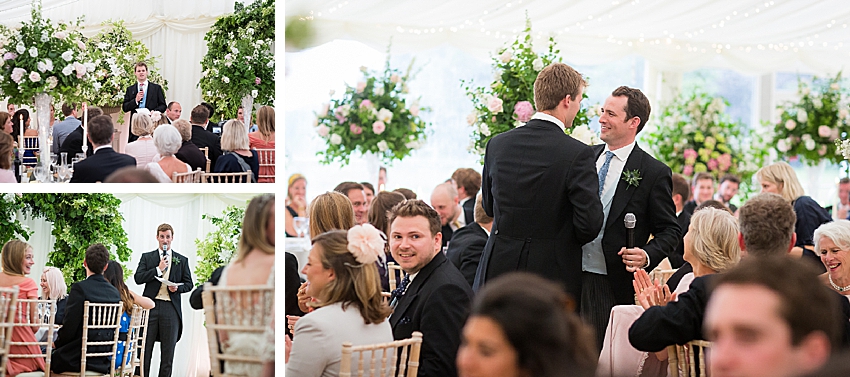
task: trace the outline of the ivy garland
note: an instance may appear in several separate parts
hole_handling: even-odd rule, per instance
[[[240,237],[247,204],[244,207],[228,206],[222,213],[220,217],[212,216],[208,214],[202,215],[202,219],[207,219],[218,228],[206,235],[205,239],[196,239],[195,244],[198,258],[195,270],[196,286],[200,286],[207,282],[215,269],[228,264],[236,253]]]

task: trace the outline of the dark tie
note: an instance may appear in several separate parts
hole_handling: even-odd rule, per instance
[[[397,288],[392,292],[391,297],[391,301],[390,306],[394,308],[398,303],[398,302],[403,296],[405,292],[406,288],[410,281],[408,274],[404,274],[404,276]]]
[[[163,251],[162,255],[162,259],[166,259],[167,257],[167,252],[165,251]],[[165,269],[162,271],[165,272],[169,267],[167,262]]]
[[[600,169],[598,173],[599,185],[599,189],[598,194],[600,198],[603,192],[604,185],[610,165],[611,160],[614,155],[612,151],[606,151],[606,158],[604,163]]]

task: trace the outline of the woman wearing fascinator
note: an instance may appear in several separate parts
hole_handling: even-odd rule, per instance
[[[310,304],[315,309],[297,321],[294,326],[294,340],[286,339],[286,374],[296,376],[335,376],[339,374],[341,354],[340,348],[344,341],[356,345],[393,342],[392,330],[387,320],[392,310],[382,299],[380,282],[376,261],[384,258],[384,240],[380,232],[368,223],[362,226],[355,226],[348,231],[340,230],[329,231],[313,238],[307,264],[302,271],[307,277],[306,293],[316,300]]]

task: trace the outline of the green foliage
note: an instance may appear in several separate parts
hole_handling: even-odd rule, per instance
[[[429,110],[420,108],[418,99],[408,102],[404,97],[408,92],[408,82],[411,78],[412,60],[406,74],[390,67],[389,53],[383,74],[368,71],[366,67],[360,67],[365,77],[355,88],[347,85],[343,98],[331,100],[318,115],[316,123],[318,133],[327,142],[327,150],[316,153],[323,156],[322,163],[330,164],[338,160],[343,165],[348,164],[352,153],[357,152],[363,154],[374,153],[386,164],[391,164],[393,160],[401,160],[424,143],[426,128],[430,125],[419,118],[419,112]]]
[[[222,213],[220,217],[212,216],[208,214],[202,215],[202,219],[207,219],[218,228],[215,231],[208,233],[204,239],[196,239],[195,244],[198,255],[197,265],[195,269],[196,285],[200,286],[207,282],[213,271],[217,268],[228,264],[236,253],[242,228],[246,207],[228,206]]]
[[[53,250],[49,252],[47,264],[61,268],[67,284],[85,279],[85,271],[83,264],[86,247],[99,242],[111,250],[110,258],[122,261],[128,261],[132,251],[127,247],[127,236],[122,225],[123,216],[118,210],[121,201],[111,194],[24,194],[18,199],[16,204],[26,214],[33,217],[42,217],[53,224],[52,234],[56,239]],[[127,274],[132,273],[125,265],[124,269]]]
[[[841,137],[846,137],[850,131],[850,114],[847,109],[847,90],[842,88],[843,80],[840,72],[833,78],[823,78],[813,77],[812,88],[798,80],[798,102],[788,102],[780,106],[781,113],[779,122],[774,125],[774,141],[780,156],[790,159],[796,156],[809,165],[816,165],[825,160],[837,164],[844,159],[837,147],[836,142]]]
[[[256,104],[271,104],[274,100],[275,79],[274,74],[275,66],[273,46],[274,40],[274,2],[270,0],[261,0],[246,6],[238,2],[235,5],[235,12],[218,20],[206,35],[208,51],[201,63],[202,69],[202,77],[198,85],[201,89],[204,100],[212,104],[223,118],[235,118],[243,96],[252,95]]]
[[[16,217],[17,210],[19,209],[17,200],[14,194],[3,194],[0,198],[0,247],[10,240],[15,238],[19,238],[25,240],[29,240],[29,238],[32,234],[32,232],[21,224]]]

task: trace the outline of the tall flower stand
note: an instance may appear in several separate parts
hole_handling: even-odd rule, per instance
[[[243,109],[243,115],[245,122],[246,131],[251,129],[252,124],[251,119],[251,115],[253,108],[253,104],[254,98],[249,94],[242,98],[241,102]]]
[[[50,172],[51,159],[50,158],[51,151],[49,146],[50,130],[50,106],[52,99],[49,94],[42,92],[35,95],[35,107],[37,116],[39,148],[39,154],[38,165],[42,167],[46,172]],[[42,182],[50,182],[53,174],[45,174],[46,178]]]

